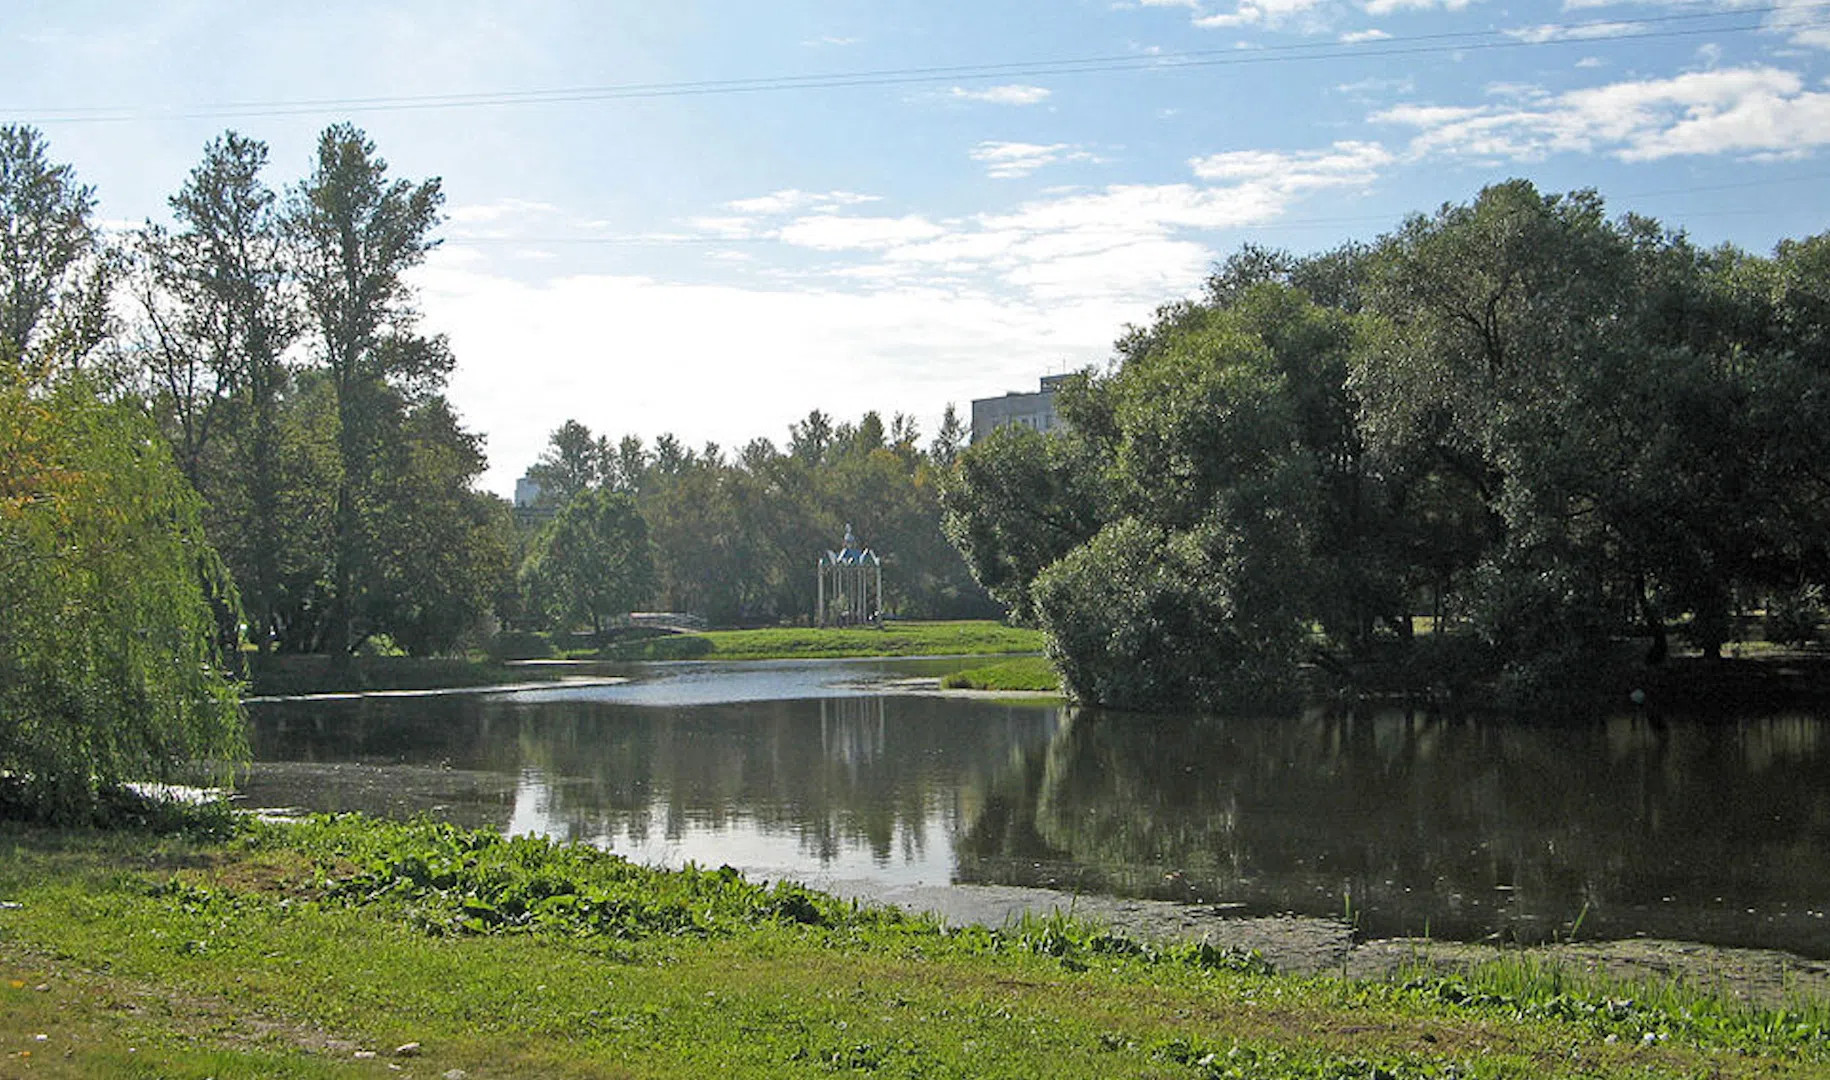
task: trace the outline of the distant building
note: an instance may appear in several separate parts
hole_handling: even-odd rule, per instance
[[[558,507],[550,502],[542,502],[543,489],[539,482],[525,475],[517,479],[513,503],[513,511],[518,523],[526,529],[543,524],[557,515]]]
[[[1058,428],[1062,423],[1056,413],[1054,401],[1057,389],[1071,374],[1042,376],[1038,392],[1010,392],[1000,397],[974,400],[971,404],[971,441],[977,442],[999,427],[1009,424],[1020,424],[1045,433]]]

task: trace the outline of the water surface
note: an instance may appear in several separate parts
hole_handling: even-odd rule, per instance
[[[1265,718],[1145,717],[884,691],[880,680],[969,665],[956,661],[799,661],[641,666],[628,684],[455,697],[264,703],[253,708],[256,764],[242,790],[250,804],[405,815],[428,811],[458,822],[591,842],[648,863],[731,865],[762,877],[899,886],[982,882],[1226,905],[1242,914],[1296,913],[1349,919],[1365,934],[1529,941],[1646,935],[1830,956],[1830,732],[1816,715],[1786,714],[1727,720],[1662,720],[1638,713],[1579,727],[1444,719],[1400,711]]]

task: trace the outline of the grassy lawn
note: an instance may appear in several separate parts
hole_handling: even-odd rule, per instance
[[[236,825],[215,839],[0,828],[0,1027],[0,1075],[192,1077],[505,1076],[1248,1077],[1283,1078],[1808,1076],[1830,1071],[1830,1008],[1765,1010],[1670,986],[1623,988],[1518,963],[1379,983],[1276,976],[1253,958],[1197,945],[1149,947],[1059,919],[994,930],[959,930],[791,887],[763,887],[722,871],[655,872],[594,851],[435,826],[322,819],[291,826]]]
[[[1043,636],[1039,631],[1012,627],[990,620],[925,622],[891,622],[884,628],[776,628],[718,631],[649,638],[617,644],[598,654],[606,659],[700,659],[723,660],[889,656],[963,655],[1038,652],[1043,648]]]

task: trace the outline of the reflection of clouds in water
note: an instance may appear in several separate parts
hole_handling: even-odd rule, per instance
[[[555,787],[542,769],[525,768],[520,772],[506,831],[511,835],[533,834],[558,840],[587,842],[638,863],[678,868],[690,862],[704,867],[733,866],[749,875],[774,880],[789,879],[812,883],[861,877],[891,885],[947,884],[951,876],[954,856],[950,842],[930,853],[926,835],[950,836],[951,815],[937,810],[923,817],[898,821],[892,845],[902,856],[897,860],[873,852],[868,844],[827,842],[832,835],[849,833],[837,819],[771,827],[739,812],[716,815],[679,813],[661,792],[641,816],[667,817],[670,824],[662,840],[650,840],[645,829],[618,830],[608,814],[592,829],[583,821],[563,814]]]
[[[509,821],[504,832],[511,836],[529,834],[564,840],[576,839],[570,826],[557,827],[552,814],[552,791],[541,770],[534,768],[523,768],[519,774]]]

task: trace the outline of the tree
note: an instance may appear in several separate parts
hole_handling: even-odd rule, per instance
[[[548,445],[527,475],[540,486],[539,504],[554,507],[563,506],[586,489],[607,485],[618,469],[616,453],[607,440],[593,436],[589,428],[575,420],[567,420],[550,435]]]
[[[70,165],[49,162],[46,142],[36,128],[0,124],[0,371],[27,382],[45,382],[56,369],[77,367],[109,334],[113,324],[109,306],[115,261],[99,239],[90,219],[94,204],[93,189],[78,183]]]
[[[1009,608],[1015,620],[1031,618],[1030,586],[1044,569],[1095,535],[1106,522],[1107,493],[1094,447],[1072,434],[1043,434],[1012,424],[997,430],[960,455],[954,476],[942,487],[941,498],[946,532],[980,586]]]
[[[954,405],[950,401],[945,408],[940,426],[931,445],[929,453],[936,464],[943,469],[951,469],[967,442],[969,433],[960,420]]]
[[[20,786],[38,814],[57,820],[81,820],[101,788],[131,780],[227,782],[231,767],[247,755],[243,719],[236,689],[225,673],[205,586],[233,598],[232,587],[203,534],[199,500],[176,468],[148,418],[130,402],[104,402],[86,377],[66,374],[47,387],[9,379],[0,385],[0,777]]]
[[[452,652],[512,586],[514,539],[512,512],[500,498],[474,490],[470,484],[485,468],[481,437],[463,430],[445,398],[436,395],[412,406],[382,449],[375,494],[378,514],[364,526],[374,548],[375,579],[364,593],[364,622],[415,656]]]
[[[287,536],[280,412],[291,376],[283,356],[301,329],[285,262],[275,193],[259,178],[267,163],[267,146],[231,131],[205,146],[204,158],[170,202],[178,231],[149,224],[138,234],[135,290],[141,306],[144,343],[138,352],[150,381],[153,400],[183,472],[206,499],[208,529],[236,575],[257,642],[265,643],[277,629],[284,548],[308,540]]]
[[[404,272],[419,264],[436,243],[432,236],[442,202],[439,181],[390,181],[372,142],[351,124],[336,124],[321,133],[314,172],[291,192],[285,224],[318,354],[335,396],[338,466],[331,542],[332,588],[323,641],[331,652],[349,652],[367,635],[356,627],[371,547],[363,531],[363,503],[370,498],[377,452],[397,398],[437,391],[453,364],[442,339],[420,338],[411,331],[418,317]]]
[[[631,496],[591,488],[572,498],[543,531],[522,571],[523,582],[554,629],[567,629],[584,622],[599,634],[610,617],[624,615],[648,598],[655,585],[647,528]]]
[[[831,417],[818,409],[813,409],[804,420],[790,425],[790,453],[798,459],[809,464],[818,463],[835,437]]]

